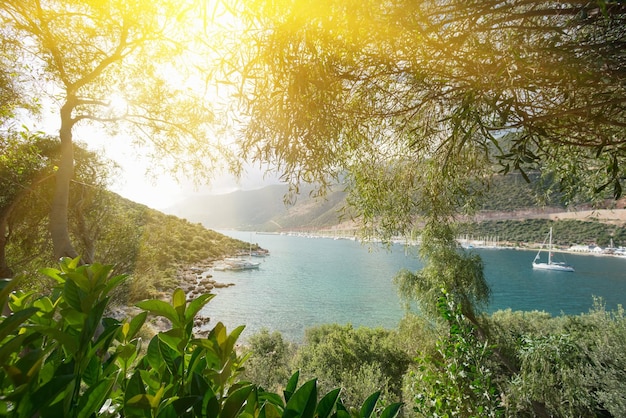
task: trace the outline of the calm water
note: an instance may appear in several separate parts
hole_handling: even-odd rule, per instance
[[[282,332],[283,336],[293,341],[301,341],[306,327],[327,323],[351,324],[361,326],[394,328],[404,314],[392,280],[400,269],[416,270],[422,267],[415,254],[416,249],[394,244],[391,251],[381,248],[372,248],[354,241],[277,235],[267,235],[234,231],[221,231],[226,234],[243,240],[257,243],[271,252],[269,257],[253,259],[262,262],[259,270],[232,272],[210,271],[218,282],[235,283],[232,287],[217,290],[218,295],[205,307],[204,314],[213,318],[212,323],[219,320],[225,323],[229,330],[239,325],[246,324],[242,340],[264,327]],[[567,262],[575,267],[576,273],[534,271],[531,267],[534,251],[493,250],[476,250],[484,259],[486,276],[492,291],[490,311],[509,308],[513,310],[542,310],[554,315],[587,313],[593,303],[593,296],[603,297],[608,309],[615,309],[618,304],[626,305],[626,258],[592,256],[588,255],[566,255]]]

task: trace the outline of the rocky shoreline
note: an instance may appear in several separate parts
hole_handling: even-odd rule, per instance
[[[203,294],[211,293],[212,290],[234,286],[234,283],[222,283],[215,281],[209,271],[217,260],[209,259],[192,265],[184,266],[178,269],[177,274],[178,287],[184,291],[188,302]],[[149,315],[146,324],[148,326],[147,333],[154,334],[171,329],[172,325],[168,319],[160,316]],[[109,315],[119,320],[137,315],[141,310],[133,306],[118,306],[110,308]],[[204,316],[200,313],[195,317],[193,331],[195,335],[199,337],[206,336],[211,329],[206,325],[210,322],[210,317]],[[173,291],[162,291],[156,298],[160,299],[170,304]]]

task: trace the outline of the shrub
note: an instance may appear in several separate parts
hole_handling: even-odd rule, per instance
[[[372,394],[357,412],[349,412],[340,399],[340,390],[334,390],[318,399],[317,381],[311,380],[298,387],[298,374],[291,376],[282,397],[239,379],[245,357],[239,357],[234,348],[243,326],[237,328],[229,334],[222,323],[217,323],[206,338],[196,338],[193,333],[194,316],[215,296],[208,293],[188,302],[181,288],[174,291],[170,303],[160,300],[145,300],[136,305],[144,311],[131,319],[121,321],[104,317],[111,293],[127,277],[111,275],[112,267],[98,264],[80,266],[78,259],[62,259],[60,270],[45,269],[44,273],[56,281],[56,286],[50,295],[37,297],[33,292],[13,292],[20,279],[5,283],[0,293],[0,305],[8,304],[11,313],[0,321],[0,414],[11,417],[85,417],[96,416],[159,417],[284,417],[307,416],[311,417],[372,416],[381,393]],[[172,323],[171,329],[159,333],[150,340],[144,353],[139,335],[148,313],[165,317]],[[397,415],[401,404],[387,406],[380,417],[389,418]]]

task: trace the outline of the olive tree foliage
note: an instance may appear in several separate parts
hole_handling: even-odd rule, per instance
[[[624,179],[625,78],[623,46],[626,36],[626,4],[616,1],[510,1],[494,0],[454,1],[334,1],[283,0],[241,2],[255,30],[247,31],[249,49],[243,63],[235,61],[243,76],[241,103],[248,115],[243,142],[251,157],[274,161],[289,182],[320,181],[323,185],[348,170],[351,190],[356,191],[364,217],[371,220],[388,210],[404,213],[429,206],[415,201],[413,193],[441,183],[453,183],[468,176],[478,178],[495,169],[527,171],[537,169],[553,174],[569,194],[593,193],[608,186],[619,197]],[[506,133],[515,133],[505,141],[500,140]],[[405,221],[390,226],[405,227]]]
[[[623,47],[626,36],[626,5],[616,1],[514,1],[492,0],[389,1],[284,0],[241,2],[240,7],[251,28],[244,33],[245,52],[227,62],[240,88],[239,99],[244,115],[241,142],[248,158],[271,162],[296,191],[301,182],[318,182],[322,189],[342,181],[351,193],[349,201],[368,230],[384,236],[409,232],[420,219],[426,219],[426,230],[436,231],[440,223],[453,223],[458,214],[471,212],[493,173],[536,170],[555,180],[567,198],[597,196],[607,189],[619,197],[625,178],[626,77]],[[445,230],[445,244],[456,245]]]
[[[0,269],[3,277],[12,277],[13,270],[22,271],[40,267],[42,261],[53,262],[51,247],[47,242],[50,236],[46,226],[54,193],[54,175],[60,156],[60,148],[58,139],[38,132],[9,130],[1,139],[0,144],[0,234]],[[70,196],[72,220],[69,225],[70,232],[85,260],[93,260],[96,250],[96,242],[100,241],[110,219],[112,210],[106,205],[112,194],[105,189],[116,167],[114,164],[99,157],[94,153],[85,149],[85,144],[76,144],[76,170],[70,186]]]
[[[0,137],[0,277],[12,277],[13,273],[7,261],[6,252],[7,246],[14,232],[15,220],[25,210],[18,210],[25,199],[36,189],[53,175],[53,160],[58,147],[54,139],[43,136],[39,133],[10,131]]]
[[[210,172],[209,168],[217,165],[225,150],[210,127],[216,118],[205,97],[205,86],[194,83],[193,71],[200,55],[205,63],[211,56],[207,51],[207,42],[200,42],[197,36],[207,23],[207,3],[202,1],[146,0],[81,1],[67,0],[3,0],[0,4],[0,18],[3,24],[3,36],[19,47],[29,67],[21,70],[34,76],[31,91],[33,95],[47,95],[57,107],[61,148],[61,156],[56,173],[56,190],[50,216],[50,229],[56,257],[77,255],[70,237],[68,225],[68,209],[69,187],[74,168],[73,145],[78,126],[89,126],[91,134],[104,126],[119,136],[113,140],[129,140],[139,145],[149,146],[148,157],[162,157],[163,166],[176,173],[202,175]]]

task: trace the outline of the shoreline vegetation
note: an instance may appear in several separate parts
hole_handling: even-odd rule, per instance
[[[530,251],[536,251],[545,247],[543,243],[519,243],[511,241],[500,241],[497,236],[494,237],[460,237],[456,240],[463,249],[500,249]],[[588,245],[579,245],[575,244],[568,247],[553,245],[553,252],[557,252],[584,255],[609,256],[622,257],[626,260],[626,247],[601,247],[594,244]],[[353,235],[346,234],[342,235],[330,234],[322,232],[284,231],[286,232],[256,232],[260,235],[277,235],[294,236],[306,238],[339,240],[340,239],[358,241],[365,243],[381,243],[384,241],[377,239],[370,239],[360,240],[353,230]],[[400,237],[396,237],[391,240],[392,244],[415,246],[420,246],[420,239],[408,239]]]

